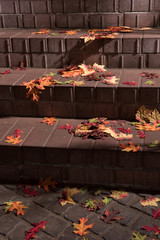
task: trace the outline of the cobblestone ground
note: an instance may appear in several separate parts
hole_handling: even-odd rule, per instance
[[[75,201],[75,205],[67,203],[67,204],[63,206],[59,203],[59,199],[62,195],[63,187],[58,187],[54,189],[51,188],[49,192],[45,192],[42,188],[37,188],[39,195],[35,197],[28,197],[28,194],[25,194],[22,188],[18,189],[16,185],[0,185],[0,240],[20,240],[25,239],[25,231],[29,231],[33,227],[33,223],[44,221],[47,221],[45,229],[41,229],[36,235],[36,240],[81,240],[82,238],[77,234],[73,233],[74,229],[72,222],[79,223],[79,219],[83,217],[88,219],[87,224],[94,223],[93,227],[88,232],[85,239],[90,240],[128,240],[132,239],[139,240],[148,239],[146,240],[159,239],[158,235],[154,235],[154,231],[147,232],[146,230],[141,229],[141,227],[146,225],[153,226],[152,223],[160,227],[160,219],[154,219],[152,215],[152,209],[158,210],[160,206],[159,202],[157,202],[158,206],[142,206],[140,202],[140,198],[147,198],[151,196],[148,192],[147,194],[141,193],[128,192],[128,196],[117,200],[112,198],[108,205],[105,205],[97,211],[87,211],[87,209],[80,206],[84,202],[89,199],[103,199],[104,196],[109,197],[111,194],[110,190],[104,190],[98,195],[94,195],[94,191],[98,189],[89,188],[87,192],[81,192],[72,196],[73,200]],[[4,202],[8,202],[9,200],[18,201],[27,206],[24,210],[24,215],[16,215],[16,211],[5,213],[5,207]],[[116,220],[111,223],[105,223],[101,218],[101,217],[107,209],[110,213],[117,208],[120,212],[117,216],[123,217],[119,220]],[[145,238],[136,238],[132,235],[133,231],[139,232],[142,236],[147,235]],[[153,195],[158,198],[160,197],[158,194],[151,194]]]

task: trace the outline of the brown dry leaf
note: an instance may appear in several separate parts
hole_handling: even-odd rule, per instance
[[[139,122],[144,123],[155,123],[153,122],[159,123],[160,121],[160,114],[158,110],[156,108],[152,110],[151,109],[147,109],[144,105],[142,106],[138,109],[138,110],[136,114],[136,118]]]
[[[111,190],[112,194],[109,196],[111,197],[118,200],[120,199],[124,199],[123,198],[128,196],[128,192],[122,191]]]
[[[56,183],[56,181],[52,181],[52,177],[51,176],[44,179],[42,178],[40,178],[38,185],[39,188],[42,186],[46,192],[49,192],[50,191],[48,187],[51,186],[53,187],[51,188],[56,188],[57,181]]]
[[[139,145],[135,146],[131,140],[129,143],[129,145],[127,145],[124,143],[123,143],[117,146],[123,149],[121,150],[123,151],[129,152],[132,151],[134,152],[141,151],[141,146]]]
[[[62,194],[62,198],[59,199],[60,204],[63,206],[67,204],[68,203],[75,205],[75,203],[73,199],[72,198],[73,195],[81,192],[80,191],[80,190],[76,188],[64,188]]]
[[[151,196],[146,199],[147,200],[140,199],[140,202],[142,206],[153,206],[158,207],[157,201],[158,203],[160,200],[160,198],[154,197],[155,196]]]

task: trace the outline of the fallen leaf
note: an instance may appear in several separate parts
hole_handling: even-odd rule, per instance
[[[123,149],[121,150],[124,151],[129,152],[132,151],[134,152],[141,151],[141,146],[139,145],[135,146],[133,142],[131,140],[127,146],[125,143],[120,144],[120,145],[117,146]]]
[[[19,128],[15,130],[14,133],[15,137],[21,136],[19,135],[22,133],[24,132],[22,131],[21,131]]]
[[[37,32],[32,32],[32,34],[45,34],[50,33],[50,30],[46,29],[42,29]]]
[[[112,200],[112,198],[109,198],[105,196],[103,196],[102,202],[106,205],[108,205]]]
[[[152,231],[154,231],[155,235],[158,235],[160,232],[160,227],[156,226],[158,225],[153,224],[153,227],[148,226],[146,225],[147,226],[142,226],[141,228],[146,230],[147,232]]]
[[[140,124],[135,125],[137,130],[148,131],[159,131],[160,130],[159,123],[158,125],[155,121],[152,125],[152,123]]]
[[[156,83],[153,81],[149,80],[145,82],[145,84],[154,85]]]
[[[57,182],[56,181],[52,181],[52,177],[51,176],[44,179],[42,178],[40,178],[38,185],[39,188],[42,186],[46,192],[47,192],[51,191],[49,190],[49,186],[53,187],[51,188],[56,188]]]
[[[134,85],[138,85],[139,84],[134,81],[131,82],[127,81],[126,82],[122,82],[122,84],[130,86]]]
[[[140,202],[142,206],[153,206],[158,207],[157,201],[158,203],[160,200],[159,198],[152,196],[148,197],[148,198],[144,200],[145,199],[140,199]]]
[[[159,123],[160,121],[160,114],[158,110],[156,108],[152,110],[151,109],[147,109],[144,105],[142,106],[138,109],[138,110],[136,114],[136,120],[138,120],[140,122],[145,124],[146,123],[156,123],[154,122]]]
[[[87,211],[96,211],[102,208],[103,207],[103,203],[102,200],[91,199],[91,198],[87,200],[83,203],[82,202],[80,206],[87,209]]]
[[[113,193],[109,196],[117,200],[122,199],[128,196],[128,192],[122,191],[111,190],[111,193]]]
[[[30,194],[27,196],[30,197],[34,196],[35,197],[39,195],[39,194],[35,188],[33,189],[31,189],[31,186],[26,185],[24,189],[23,188],[23,192],[26,194]]]
[[[138,133],[137,137],[138,136],[140,138],[146,138],[147,134],[146,136],[143,131],[139,130]]]
[[[24,215],[23,207],[24,208],[28,208],[24,205],[22,205],[20,201],[8,201],[10,202],[5,202],[3,203],[7,205],[5,209],[5,213],[6,212],[10,211],[9,212],[16,210],[17,210],[17,215]]]
[[[95,190],[94,195],[99,195],[104,192],[106,192],[106,190],[102,187],[100,187],[96,192]]]
[[[8,74],[12,71],[9,70],[7,70],[3,72],[0,73],[4,75],[4,74]]]
[[[58,122],[56,121],[58,120],[53,117],[45,117],[42,121],[42,123],[46,123],[48,125],[52,125],[56,122]]]
[[[64,126],[59,126],[57,129],[63,130],[61,129],[69,130],[73,128],[73,126],[69,124],[65,124]]]
[[[160,208],[157,210],[152,209],[152,213],[154,213],[152,215],[156,220],[159,216],[160,218]]]
[[[111,223],[115,220],[119,220],[123,218],[121,217],[119,217],[116,215],[120,213],[120,210],[113,210],[113,212],[109,212],[107,209],[105,212],[101,217],[102,220],[107,223]]]
[[[112,77],[108,77],[103,80],[102,83],[109,85],[114,85],[118,84],[119,80],[120,79],[115,76],[110,76]]]
[[[108,71],[105,69],[105,65],[99,65],[96,63],[94,63],[92,67],[95,71],[99,72],[103,72]]]
[[[12,67],[12,69],[17,71],[22,70],[27,70],[27,67],[24,67],[24,65],[23,61],[21,61],[18,66],[16,66]]]
[[[153,141],[151,144],[148,145],[149,148],[158,147],[159,145],[159,144],[158,140]]]
[[[138,232],[133,231],[132,233],[133,237],[132,240],[145,240],[147,236],[146,235],[142,235]]]
[[[20,136],[16,137],[12,136],[7,136],[5,142],[13,144],[13,145],[21,143],[21,142],[24,140],[20,139]]]
[[[128,129],[122,128],[118,128],[119,131],[123,133],[128,133],[128,134],[132,133],[132,132],[129,127]]]
[[[34,227],[32,227],[29,231],[25,231],[25,240],[29,240],[35,238],[36,237],[35,233],[38,233],[40,230],[40,228],[46,229],[45,228],[46,223],[47,225],[47,221],[42,221],[39,223],[33,223]]]
[[[67,204],[68,203],[75,205],[75,203],[73,199],[72,198],[73,195],[81,192],[80,191],[80,190],[76,188],[70,188],[66,187],[68,188],[64,188],[62,194],[62,196],[59,200],[60,204],[63,206]]]
[[[143,72],[139,74],[142,75],[140,76],[147,78],[147,79],[151,79],[158,78],[158,75],[154,73]]]
[[[89,232],[85,230],[90,229],[93,227],[94,223],[88,224],[90,225],[85,225],[85,224],[88,220],[89,219],[85,219],[84,217],[80,219],[79,218],[80,224],[74,223],[73,224],[74,228],[78,229],[72,232],[75,232],[73,233],[80,235],[80,236],[84,236]]]

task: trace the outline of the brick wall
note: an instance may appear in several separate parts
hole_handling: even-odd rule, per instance
[[[27,0],[0,0],[0,27],[3,28],[55,28],[55,27],[59,28],[63,27],[68,28],[104,28],[110,26],[115,26],[126,25],[134,27],[142,27],[146,26],[155,27],[159,26],[159,20],[160,0],[73,0]]]

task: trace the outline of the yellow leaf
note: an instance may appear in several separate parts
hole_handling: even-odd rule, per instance
[[[144,206],[153,206],[158,207],[157,202],[159,202],[160,200],[159,198],[152,196],[151,196],[145,200],[141,199],[140,200],[141,205]]]

